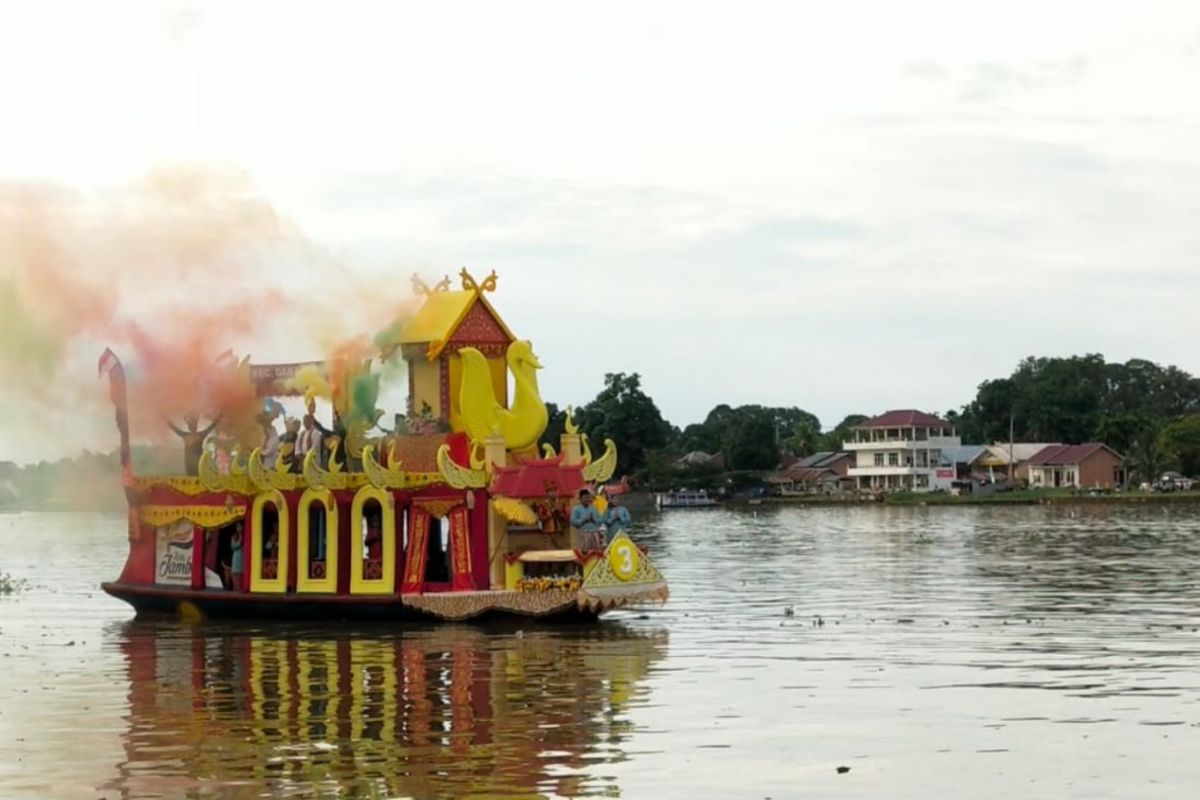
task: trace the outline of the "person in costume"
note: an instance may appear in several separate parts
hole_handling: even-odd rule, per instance
[[[608,499],[608,507],[604,513],[604,521],[607,537],[610,539],[618,533],[623,532],[631,525],[632,521],[630,512],[621,502],[621,494],[611,494]]]
[[[592,495],[588,489],[582,489],[579,493],[579,502],[572,510],[570,518],[573,543],[580,550],[591,550],[600,549],[602,542],[600,527],[604,521],[599,511],[594,507]]]
[[[184,418],[185,428],[181,429],[168,419],[167,423],[170,429],[184,442],[184,466],[185,474],[192,476],[198,475],[198,467],[205,440],[221,420],[220,416],[214,419],[210,425],[202,430],[198,429],[199,419],[196,413],[187,413]]]

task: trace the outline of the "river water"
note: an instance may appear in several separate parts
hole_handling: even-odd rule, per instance
[[[636,534],[672,584],[668,605],[613,616],[592,627],[485,629],[456,625],[399,631],[386,628],[199,626],[170,621],[134,621],[128,607],[101,594],[98,583],[117,576],[124,557],[124,518],[81,514],[0,515],[0,571],[30,581],[30,588],[0,600],[0,798],[334,797],[923,798],[1191,798],[1200,786],[1200,507],[855,508],[682,511],[641,519]]]

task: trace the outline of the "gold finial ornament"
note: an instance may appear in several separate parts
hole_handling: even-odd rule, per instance
[[[572,405],[567,405],[564,426],[565,432],[569,434],[576,434],[579,432],[578,427],[574,420],[574,410]]]
[[[496,291],[498,278],[496,271],[492,270],[490,274],[481,282],[477,282],[464,266],[459,272],[463,291],[472,291],[478,294]]]
[[[424,281],[418,274],[414,273],[410,279],[413,289],[415,295],[427,297],[435,293],[449,291],[450,287],[450,279],[448,275],[432,287],[425,283]]]

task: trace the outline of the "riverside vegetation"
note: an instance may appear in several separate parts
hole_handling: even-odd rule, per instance
[[[1099,354],[1064,358],[1025,358],[1008,377],[983,381],[968,404],[939,414],[955,425],[964,442],[1006,441],[1011,425],[1016,440],[1073,443],[1101,440],[1124,456],[1132,482],[1151,481],[1170,468],[1188,475],[1200,474],[1200,380],[1178,368],[1136,358],[1123,363],[1108,362]],[[700,422],[680,428],[666,420],[636,373],[608,373],[597,396],[574,409],[575,422],[594,444],[610,437],[622,443],[617,474],[627,476],[642,489],[658,490],[681,486],[738,491],[762,486],[765,474],[775,469],[783,455],[802,457],[816,452],[839,450],[851,428],[868,418],[864,413],[849,413],[828,431],[816,415],[801,408],[719,404]],[[117,455],[86,453],[75,457],[23,466],[0,460],[0,508],[123,510]],[[178,467],[178,454],[169,448],[139,447],[134,450],[135,471],[171,471]],[[566,423],[565,407],[547,402],[551,421],[541,441],[556,445]],[[676,464],[681,456],[694,450],[722,454],[722,466]],[[998,503],[1030,502],[1034,499],[1014,491],[987,501]],[[874,404],[861,411],[883,411]],[[938,502],[922,494],[921,502]],[[1037,492],[1038,500],[1054,495]]]

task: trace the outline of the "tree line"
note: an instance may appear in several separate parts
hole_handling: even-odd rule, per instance
[[[1103,441],[1124,456],[1131,476],[1150,482],[1169,469],[1200,476],[1200,380],[1179,368],[1136,359],[1122,363],[1108,362],[1099,354],[1061,358],[1025,358],[1008,377],[986,380],[978,386],[975,397],[961,408],[941,413],[967,443],[1007,442],[1011,425],[1016,441],[1076,443]],[[597,397],[574,410],[575,422],[598,450],[606,437],[618,442],[618,475],[634,476],[653,489],[675,485],[715,486],[719,478],[758,475],[776,468],[782,455],[801,457],[817,452],[840,450],[851,429],[868,417],[859,413],[847,415],[830,430],[825,430],[817,416],[801,408],[719,404],[701,422],[678,428],[665,419],[652,398],[643,391],[638,373],[609,373]],[[0,462],[0,508],[123,508],[124,500],[119,481],[119,460],[115,451],[106,455],[93,453],[20,467],[10,462]],[[177,471],[179,455],[173,447],[134,447],[135,473]],[[557,446],[566,421],[565,409],[549,402],[550,423],[542,440]],[[677,466],[678,459],[692,451],[723,455],[720,470],[707,465]]]
[[[1200,474],[1200,380],[1175,366],[1164,367],[1143,359],[1109,363],[1099,354],[1059,358],[1026,357],[1008,377],[983,381],[977,388],[975,397],[961,408],[939,413],[955,425],[964,442],[980,444],[1007,441],[1011,430],[1016,441],[1075,444],[1100,440],[1126,457],[1131,476],[1151,481],[1168,468],[1190,475]],[[735,473],[774,470],[783,455],[802,457],[816,452],[840,450],[852,427],[868,418],[861,413],[849,414],[827,432],[816,415],[797,407],[738,406],[718,405],[702,421],[680,429],[666,420],[651,397],[643,391],[639,374],[606,373],[603,388],[592,401],[575,409],[575,421],[594,443],[612,437],[619,445],[619,474],[641,475],[654,485],[686,477],[702,477],[706,470],[674,466],[679,459],[693,450],[722,454],[723,469]],[[556,445],[566,419],[564,410],[550,403],[551,423],[543,440]]]

